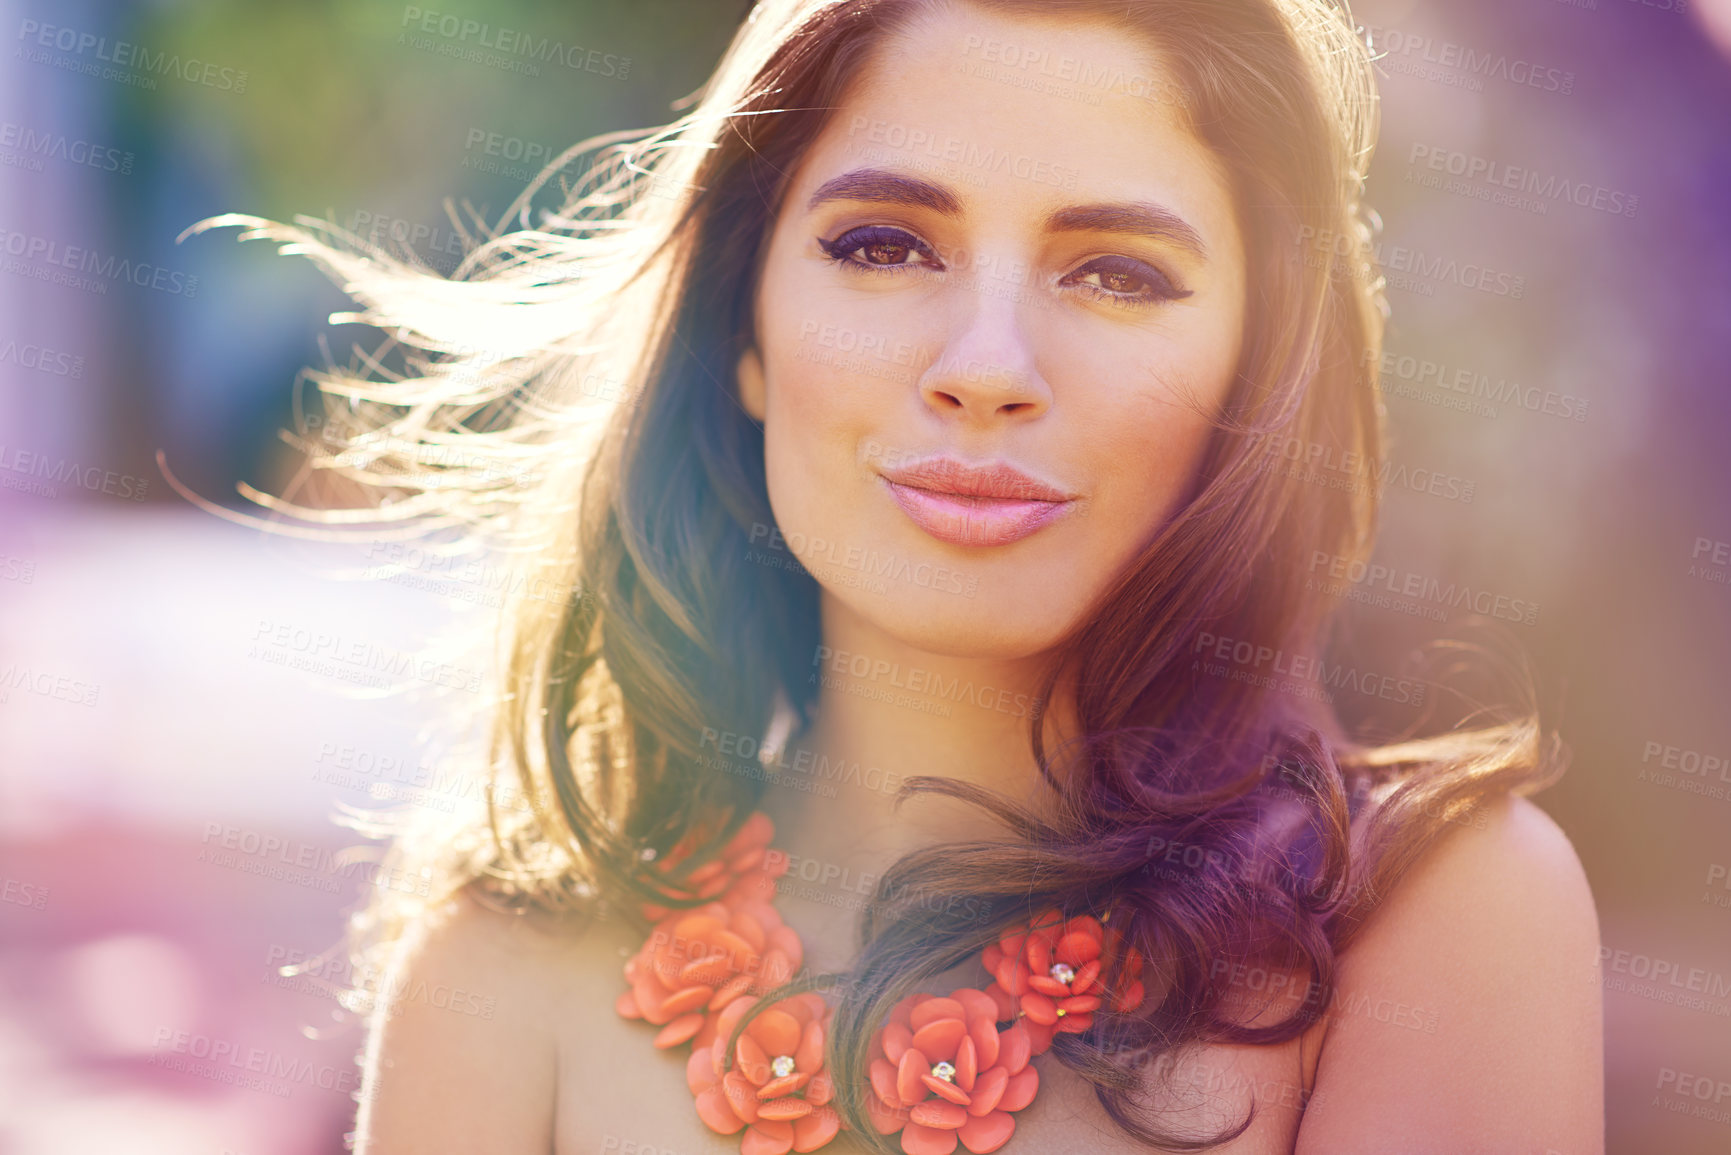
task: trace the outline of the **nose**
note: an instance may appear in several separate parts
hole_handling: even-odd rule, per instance
[[[980,424],[1009,419],[1027,421],[1047,412],[1052,400],[1050,388],[1039,372],[1022,315],[1023,303],[987,296],[987,290],[1016,288],[1011,285],[995,285],[987,277],[977,277],[971,287],[957,287],[958,304],[962,311],[940,353],[918,380],[923,401],[941,415]]]

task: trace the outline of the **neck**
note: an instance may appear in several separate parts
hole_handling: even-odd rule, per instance
[[[1048,655],[1009,659],[962,657],[934,653],[890,636],[826,595],[822,604],[823,643],[814,657],[809,675],[819,684],[818,707],[812,724],[790,740],[783,764],[822,768],[833,774],[834,794],[771,788],[765,804],[778,826],[777,842],[795,853],[824,859],[824,867],[871,874],[913,849],[949,842],[1002,836],[1001,828],[974,807],[940,797],[920,794],[896,808],[896,790],[909,778],[923,775],[944,777],[987,788],[1038,811],[1049,796],[1031,750],[1031,732]],[[1069,726],[1060,726],[1065,709],[1052,709],[1046,720],[1048,743]]]

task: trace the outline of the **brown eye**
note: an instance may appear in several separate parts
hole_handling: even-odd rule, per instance
[[[869,263],[877,265],[891,265],[903,263],[912,250],[906,244],[897,244],[889,242],[878,242],[862,246],[861,251]]]
[[[1100,278],[1101,287],[1114,292],[1130,294],[1137,293],[1140,289],[1148,286],[1148,282],[1124,271],[1102,271],[1097,274]]]
[[[1150,304],[1192,296],[1192,291],[1180,289],[1160,270],[1144,262],[1118,256],[1109,256],[1092,260],[1064,278],[1063,282],[1083,289],[1104,300],[1129,304]]]
[[[943,265],[924,242],[905,230],[884,226],[865,226],[849,230],[834,240],[818,239],[818,244],[829,258],[847,266],[880,270],[920,269],[939,270]]]

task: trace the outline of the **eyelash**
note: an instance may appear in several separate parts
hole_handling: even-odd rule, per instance
[[[912,233],[889,226],[861,226],[846,231],[834,239],[818,238],[818,244],[829,260],[853,270],[871,273],[895,273],[912,268],[943,268],[933,249]],[[1193,290],[1181,289],[1161,270],[1144,262],[1123,256],[1112,255],[1092,259],[1062,279],[1060,283],[1069,283],[1097,299],[1114,304],[1149,305],[1182,299],[1193,295]],[[880,265],[857,259],[852,255],[873,246],[898,248],[922,255],[930,264],[909,264],[904,261]],[[1136,293],[1117,292],[1100,286],[1083,284],[1072,279],[1091,275],[1122,275],[1144,283],[1144,289]]]

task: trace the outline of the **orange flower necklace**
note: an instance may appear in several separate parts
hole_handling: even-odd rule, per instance
[[[770,847],[774,825],[759,811],[746,821],[718,858],[688,875],[683,888],[706,905],[674,911],[647,903],[642,910],[657,925],[623,970],[629,988],[615,1003],[619,1015],[660,1027],[653,1043],[663,1049],[691,1044],[686,1077],[701,1121],[721,1135],[741,1133],[741,1155],[782,1155],[818,1151],[843,1127],[825,1060],[825,1041],[834,1009],[812,991],[782,999],[756,1013],[729,1050],[728,1039],[768,992],[792,979],[803,963],[803,943],[772,906],[778,879],[790,866],[787,855]],[[1049,1049],[1055,1034],[1087,1031],[1097,1010],[1128,1013],[1144,1002],[1143,958],[1093,916],[1065,918],[1054,909],[983,949],[979,960],[994,979],[985,989],[960,988],[945,996],[914,994],[900,1001],[872,1040],[867,1114],[880,1134],[899,1134],[906,1155],[950,1155],[960,1146],[977,1155],[999,1150],[1015,1133],[1014,1114],[1032,1103],[1040,1081],[1031,1059]],[[687,841],[658,865],[669,873],[691,854]]]

